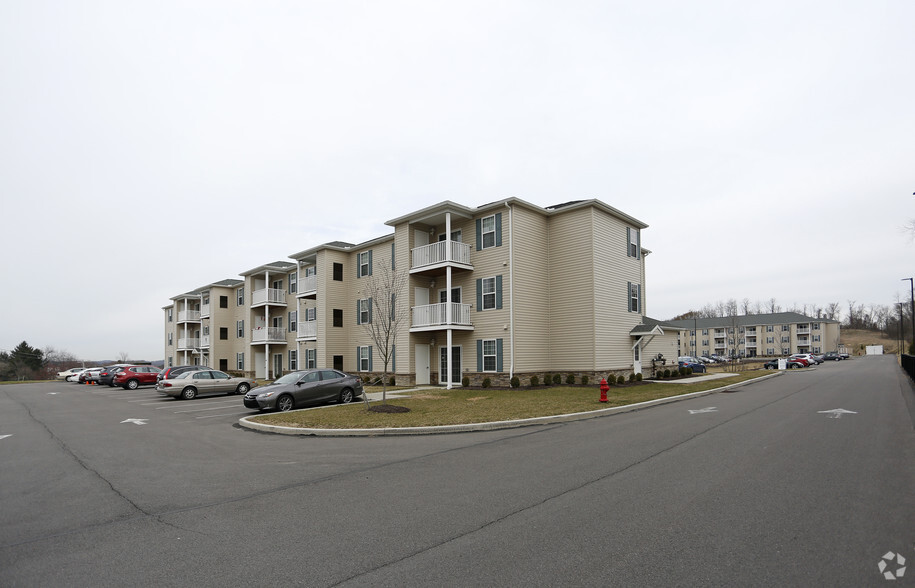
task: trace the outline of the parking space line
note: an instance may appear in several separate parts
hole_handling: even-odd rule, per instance
[[[204,419],[220,417],[229,416],[242,416],[252,414],[248,412],[243,413],[230,413],[215,415],[198,416],[194,419]]]
[[[198,412],[214,410],[222,410],[226,408],[225,406],[216,406],[218,407],[206,408],[194,409],[178,411],[175,411],[175,414],[185,413]]]

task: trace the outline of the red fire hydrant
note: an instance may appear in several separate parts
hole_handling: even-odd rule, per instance
[[[607,382],[606,378],[603,378],[600,383],[600,392],[601,390],[600,402],[608,402],[607,392],[609,391],[609,386]]]

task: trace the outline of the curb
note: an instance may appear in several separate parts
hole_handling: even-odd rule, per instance
[[[568,422],[595,418],[645,409],[650,407],[732,390],[746,385],[783,375],[778,372],[750,380],[708,390],[664,398],[628,405],[584,412],[504,421],[438,426],[364,429],[322,429],[291,427],[264,424],[248,420],[254,417],[244,417],[239,420],[240,426],[261,432],[289,435],[332,437],[366,437],[389,436],[420,435],[500,430],[528,426]]]

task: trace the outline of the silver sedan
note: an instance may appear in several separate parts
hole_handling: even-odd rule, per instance
[[[157,384],[156,389],[160,394],[167,395],[182,399],[189,400],[203,395],[220,394],[246,394],[254,385],[254,380],[249,378],[234,377],[219,370],[203,369],[183,373],[172,379],[160,380]]]

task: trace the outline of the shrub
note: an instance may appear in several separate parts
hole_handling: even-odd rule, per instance
[[[518,388],[520,385],[520,380],[517,376],[513,376],[510,381],[510,386],[513,388]]]
[[[680,367],[678,371],[680,376],[685,376],[686,374],[686,369],[688,369],[684,367]]]
[[[625,378],[623,375],[619,375],[617,379],[617,384],[620,385],[624,385],[625,383]]]
[[[392,387],[396,385],[395,383],[396,381],[395,376],[391,375],[389,381],[389,386],[393,386]]]
[[[568,374],[566,378],[566,384],[569,385],[574,385],[575,381],[575,375],[573,374]]]
[[[686,375],[690,375],[693,373],[693,369],[690,367],[686,367]]]
[[[535,375],[530,377],[530,384],[533,388],[533,386],[538,386],[539,384],[539,380],[538,376]]]
[[[464,387],[469,387],[470,382],[469,377],[465,376],[461,380],[463,388]]]
[[[643,380],[643,376],[641,372],[635,375],[635,379],[637,382],[641,382]]]
[[[489,377],[485,377],[482,382],[482,386],[483,388],[487,388],[491,386],[491,380]]]
[[[671,372],[670,369],[665,369],[663,372],[663,376],[664,378],[668,378],[671,376]]]
[[[552,384],[552,379],[551,375],[548,373],[544,375],[544,379],[543,381],[544,385],[548,386]]]
[[[634,373],[630,373],[628,379],[630,383],[634,382],[635,380],[635,375]]]
[[[589,381],[589,376],[585,375],[584,374],[581,381],[582,385],[588,385]]]
[[[553,385],[560,385],[562,381],[561,375],[559,374],[554,374],[552,378],[552,381]]]

